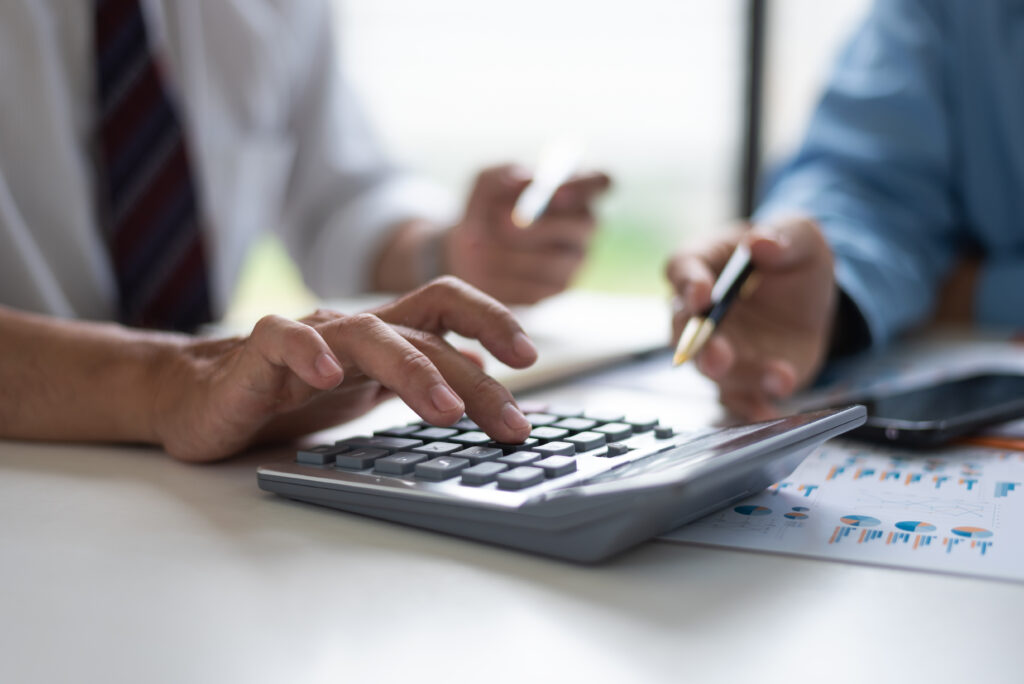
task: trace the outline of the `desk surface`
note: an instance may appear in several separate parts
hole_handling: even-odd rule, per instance
[[[577,566],[277,498],[256,488],[255,466],[292,455],[293,448],[264,451],[207,467],[179,463],[152,449],[0,442],[0,682],[331,682],[397,681],[740,682],[1019,682],[1019,617],[1024,614],[1024,588],[1013,584],[651,541],[599,567]],[[709,389],[690,378],[696,390],[683,411],[695,424],[707,421],[714,406]],[[352,434],[405,414],[406,408],[391,404],[338,432]],[[579,387],[561,392],[560,398],[600,398]]]

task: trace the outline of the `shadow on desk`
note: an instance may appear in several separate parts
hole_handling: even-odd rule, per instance
[[[166,539],[168,557],[186,563],[189,555],[214,549],[242,573],[284,566],[315,581],[344,577],[351,584],[353,571],[405,575],[440,566],[454,578],[467,572],[484,574],[499,585],[524,585],[542,595],[577,602],[653,625],[696,630],[747,609],[749,603],[765,602],[806,582],[801,573],[820,573],[820,564],[759,557],[757,564],[782,563],[786,566],[750,582],[748,554],[697,547],[647,543],[598,566],[580,566],[280,498],[257,488],[255,472],[257,465],[287,458],[295,451],[291,446],[263,449],[218,464],[194,465],[176,462],[155,449],[100,446],[0,443],[2,478],[8,485],[35,488],[37,498],[58,491],[46,515],[67,533],[82,524],[103,531],[107,547],[131,548],[136,535],[160,535]],[[679,593],[685,585],[688,599],[682,615],[677,600],[664,600]]]

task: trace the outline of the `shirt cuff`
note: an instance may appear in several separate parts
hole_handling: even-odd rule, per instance
[[[1008,260],[984,261],[979,273],[974,296],[974,316],[976,323],[986,327],[1020,329],[1023,323],[1021,313],[1024,309],[1024,260]]]
[[[458,214],[453,198],[435,185],[413,178],[393,179],[377,186],[343,207],[331,216],[312,248],[307,275],[307,283],[319,297],[335,297],[348,296],[372,289],[373,268],[378,257],[390,238],[392,230],[405,221],[420,219],[443,225],[453,225]]]

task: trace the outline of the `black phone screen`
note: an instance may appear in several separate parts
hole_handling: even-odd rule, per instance
[[[851,432],[851,436],[915,446],[935,446],[989,425],[1024,416],[1024,375],[990,373],[970,376],[930,386],[886,396],[869,396],[856,400],[867,408],[868,418],[863,426]]]
[[[968,377],[936,385],[889,396],[874,397],[863,402],[867,407],[869,415],[888,419],[913,422],[939,422],[957,419],[963,416],[988,412],[1000,406],[1024,400],[1024,376],[993,374],[986,374]]]

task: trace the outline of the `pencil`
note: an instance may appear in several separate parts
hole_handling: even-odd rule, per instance
[[[710,307],[701,315],[690,318],[678,342],[673,359],[673,366],[679,366],[695,356],[705,344],[724,317],[735,298],[744,291],[744,287],[753,271],[749,247],[741,242],[736,248],[717,279],[712,289]]]

